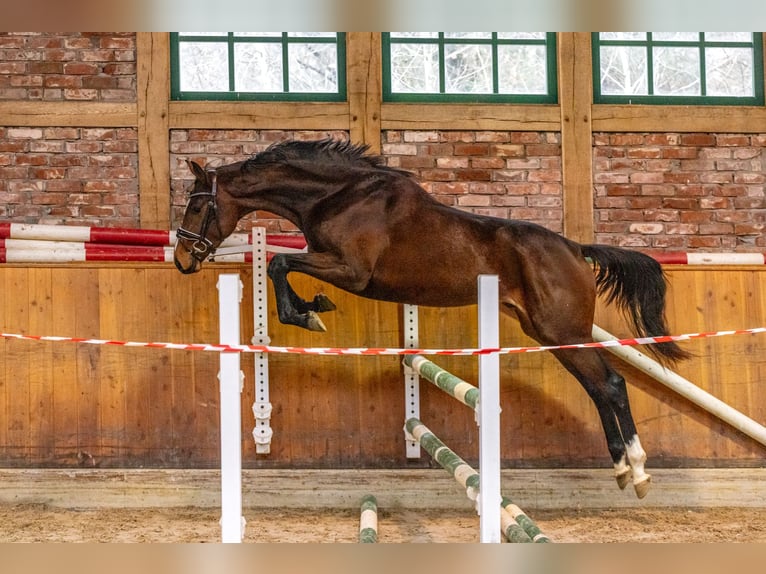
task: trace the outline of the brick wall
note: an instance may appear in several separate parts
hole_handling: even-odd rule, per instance
[[[69,100],[92,101],[136,101],[136,44],[135,33],[26,33],[4,32],[0,35],[0,100],[35,100],[56,101]]]
[[[383,134],[382,152],[387,158],[388,165],[413,171],[425,189],[445,204],[472,212],[504,218],[522,219],[538,223],[558,232],[563,229],[563,212],[560,134],[552,133],[492,131],[486,132],[443,131],[388,131]]]
[[[389,165],[413,171],[425,189],[446,204],[470,211],[505,218],[511,217],[535,221],[559,232],[562,228],[561,168],[559,135],[555,133],[507,132],[442,132],[390,131],[383,133],[383,153]],[[194,129],[171,131],[171,183],[173,228],[180,223],[186,201],[185,189],[193,180],[184,160],[192,159],[203,165],[222,165],[243,160],[274,142],[289,139],[346,138],[345,132],[257,130],[205,130]],[[272,233],[289,233],[298,231],[292,224],[263,212],[240,221],[239,230],[249,230],[254,221]]]
[[[130,128],[119,129],[56,127],[0,127],[0,218],[21,223],[76,224],[121,227],[139,227],[139,211],[137,160],[137,130]]]
[[[634,133],[612,134],[600,133],[593,136],[596,240],[602,243],[652,249],[714,251],[762,251],[766,245],[764,230],[766,226],[766,134],[717,134],[701,133],[679,134],[672,133],[656,134]]]

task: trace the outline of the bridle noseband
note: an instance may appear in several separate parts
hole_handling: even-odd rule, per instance
[[[213,221],[218,225],[217,208],[216,202],[217,186],[216,172],[212,170],[208,172],[212,179],[210,191],[193,193],[189,195],[189,202],[197,197],[208,197],[207,210],[199,232],[198,234],[180,227],[176,231],[176,238],[185,240],[194,241],[189,252],[195,259],[201,262],[208,257],[214,254],[215,250],[212,243],[206,236],[210,226]]]

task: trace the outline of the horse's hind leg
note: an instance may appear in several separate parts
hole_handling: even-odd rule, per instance
[[[599,414],[607,441],[609,451],[613,461],[618,486],[623,490],[632,477],[635,492],[640,499],[648,493],[651,477],[643,470],[646,456],[639,439],[631,412],[624,378],[613,370],[596,349],[580,349],[568,351],[553,351],[555,355],[566,369],[576,377],[593,401]]]

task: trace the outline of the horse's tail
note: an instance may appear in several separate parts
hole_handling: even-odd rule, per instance
[[[599,294],[605,296],[607,304],[614,303],[631,321],[636,334],[640,337],[664,336],[669,334],[665,319],[666,278],[660,264],[652,258],[642,253],[617,247],[600,245],[581,245],[583,255],[591,260],[596,271],[596,283]],[[688,358],[692,355],[673,342],[664,342],[647,346],[650,352],[665,362],[673,362]]]

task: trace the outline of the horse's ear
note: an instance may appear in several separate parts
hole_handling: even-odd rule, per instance
[[[207,180],[207,176],[205,170],[199,164],[192,160],[187,159],[186,162],[191,171],[197,180],[205,182]]]

